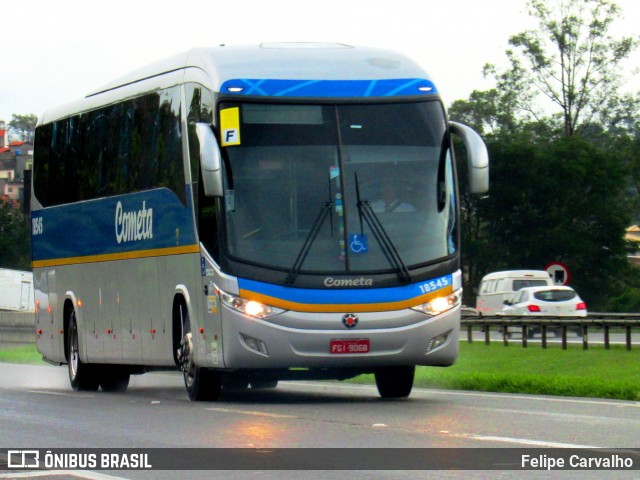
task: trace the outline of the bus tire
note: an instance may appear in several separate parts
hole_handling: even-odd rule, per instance
[[[384,367],[375,371],[375,379],[377,388],[379,393],[382,398],[404,398],[409,396],[412,390],[415,373],[415,366],[396,366],[392,367]]]
[[[79,338],[75,310],[71,310],[68,326],[67,358],[68,362],[68,370],[70,383],[74,391],[97,391],[99,384],[99,380],[97,374],[96,367],[93,365],[86,364],[81,361],[79,353]]]
[[[124,368],[112,365],[105,365],[101,367],[99,384],[103,392],[124,392],[127,390],[130,379],[130,372]]]
[[[183,301],[178,306],[182,329],[182,338],[177,356],[184,376],[185,387],[190,400],[195,401],[214,401],[219,399],[222,388],[222,373],[220,372],[197,366],[194,359],[194,353],[190,320],[189,313]]]
[[[185,372],[185,384],[190,401],[215,401],[219,399],[221,393],[222,381],[222,376],[220,372],[200,367],[195,367],[189,376]]]

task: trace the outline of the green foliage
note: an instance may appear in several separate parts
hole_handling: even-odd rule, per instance
[[[496,78],[498,90],[508,97],[515,110],[512,115],[538,120],[541,116],[538,100],[540,94],[547,98],[558,110],[563,133],[568,136],[578,133],[584,134],[593,122],[607,124],[616,110],[620,98],[619,91],[623,81],[621,65],[638,45],[638,40],[631,37],[613,38],[609,33],[611,26],[621,13],[619,7],[609,0],[528,0],[529,14],[538,22],[538,28],[513,35],[509,41],[511,48],[506,52],[510,67],[500,72],[493,66],[485,66],[485,73]]]
[[[484,273],[501,269],[542,268],[551,261],[561,260],[569,266],[573,277],[572,283],[587,302],[591,310],[622,309],[638,310],[628,289],[639,287],[638,273],[631,270],[626,259],[629,249],[624,240],[625,228],[640,221],[640,94],[620,95],[622,63],[639,44],[631,38],[614,39],[608,31],[621,12],[611,0],[529,0],[530,15],[538,22],[539,29],[518,33],[510,38],[511,49],[506,52],[510,67],[501,72],[488,64],[484,74],[496,78],[496,88],[485,91],[474,91],[468,100],[458,100],[450,108],[450,118],[470,125],[486,137],[491,161],[490,193],[481,199],[475,198],[465,192],[464,166],[460,161],[463,263],[466,272],[465,303],[474,306],[473,291]],[[556,113],[544,114],[538,106],[541,93],[556,106]]]
[[[611,350],[606,350],[602,347],[592,346],[586,351],[577,346],[564,350],[557,346],[550,346],[546,349],[531,345],[526,349],[516,344],[506,347],[496,342],[489,346],[478,342],[471,344],[461,342],[459,359],[451,368],[439,369],[426,367],[418,369],[416,386],[516,393],[609,398],[636,400],[640,399],[640,350],[627,351],[621,346],[613,346]]]
[[[31,270],[30,232],[29,227],[21,210],[14,208],[8,203],[0,202],[0,267],[4,268],[24,270]]]
[[[0,362],[27,364],[43,364],[42,355],[38,352],[35,344],[24,345],[8,346],[0,350]]]
[[[625,185],[626,171],[616,155],[597,147],[578,137],[562,137],[542,145],[517,135],[491,144],[492,178],[490,195],[479,205],[478,214],[487,225],[486,232],[491,250],[500,252],[487,267],[487,271],[522,268],[542,268],[551,261],[561,261],[569,266],[573,276],[572,284],[586,300],[591,310],[604,308],[610,296],[619,293],[620,285],[616,281],[628,266],[624,232],[630,221],[627,196]]]
[[[631,287],[625,289],[620,295],[612,299],[610,303],[611,310],[618,312],[640,312],[640,288],[636,287]]]
[[[624,400],[640,400],[640,350],[627,351],[621,346],[612,346],[611,350],[606,350],[602,347],[592,346],[586,351],[576,346],[563,350],[559,347],[551,345],[546,349],[531,345],[525,349],[515,343],[506,348],[499,343],[488,345],[478,342],[471,344],[460,342],[460,357],[453,366],[445,368],[429,367],[417,367],[414,383],[415,387],[513,393],[619,399]],[[373,375],[357,377],[354,381],[360,383],[373,383]]]
[[[20,114],[13,114],[12,119],[9,123],[10,126],[19,133],[24,141],[34,142],[33,141],[35,131],[35,127],[37,123],[37,116],[34,114],[18,115]]]

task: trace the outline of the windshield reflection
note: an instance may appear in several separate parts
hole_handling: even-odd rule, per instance
[[[301,272],[326,273],[361,273],[377,271],[401,272],[400,277],[407,277],[411,267],[448,256],[456,251],[455,193],[444,113],[438,101],[415,103],[351,105],[222,104],[221,111],[237,108],[240,142],[223,148],[233,179],[233,189],[229,188],[225,196],[228,255],[235,260],[289,271],[289,281]]]

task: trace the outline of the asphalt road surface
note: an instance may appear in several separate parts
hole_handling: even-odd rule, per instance
[[[190,402],[184,390],[182,377],[176,372],[162,372],[133,377],[126,394],[76,393],[69,388],[66,367],[0,364],[0,447],[5,449],[26,448],[229,448],[374,448],[526,448],[530,449],[603,448],[613,452],[640,447],[640,402],[417,389],[405,400],[381,400],[374,387],[332,382],[283,382],[274,390],[225,391],[220,401],[210,403]],[[549,478],[547,471],[376,471],[332,471],[328,466],[326,471],[216,471],[116,471],[0,472],[0,478],[110,479],[209,478],[255,479],[346,478],[354,479],[397,478]],[[590,471],[553,472],[563,478],[640,478],[640,471]]]

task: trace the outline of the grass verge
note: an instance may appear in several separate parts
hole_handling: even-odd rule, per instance
[[[0,362],[34,364],[46,364],[42,359],[42,355],[38,352],[35,344],[26,344],[28,345],[8,346],[4,346],[0,351]]]
[[[414,383],[417,387],[563,396],[605,398],[625,400],[640,400],[640,348],[628,351],[622,346],[614,346],[609,350],[594,345],[585,351],[580,346],[563,350],[558,346],[550,346],[545,350],[534,344],[525,349],[516,345],[505,347],[499,343],[486,344],[479,342],[471,344],[460,342],[460,357],[453,366],[445,368],[429,367],[417,367]],[[369,375],[354,379],[360,383],[373,383],[373,376]]]
[[[592,346],[586,351],[579,346],[563,350],[558,346],[550,346],[545,350],[536,345],[531,345],[526,349],[516,345],[505,347],[499,343],[493,343],[487,346],[480,342],[469,344],[461,341],[458,361],[453,366],[445,368],[429,367],[417,367],[415,383],[416,387],[564,396],[607,398],[640,401],[640,349],[627,350],[622,346],[613,346],[609,351],[599,346]],[[0,349],[0,362],[44,364],[34,344]],[[373,375],[365,375],[352,380],[358,383],[374,383]]]

